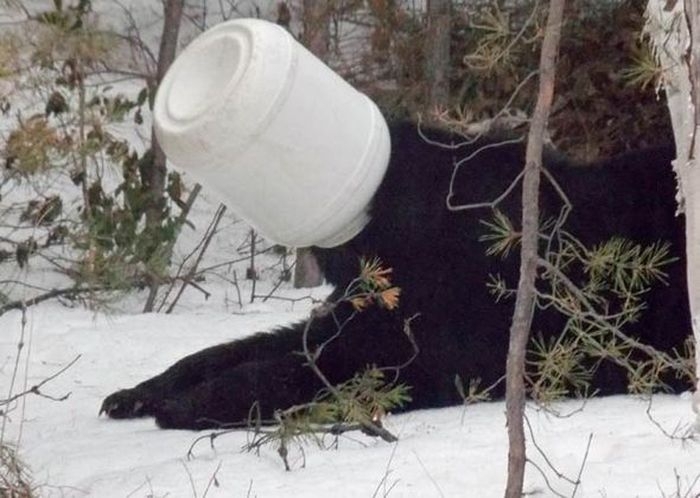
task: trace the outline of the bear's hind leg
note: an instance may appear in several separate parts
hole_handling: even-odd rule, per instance
[[[265,361],[243,363],[233,368],[228,368],[215,377],[210,378],[173,397],[167,397],[161,402],[154,405],[153,414],[159,427],[175,429],[195,429],[222,428],[261,423],[273,423],[274,411],[310,401],[321,387],[320,382],[304,363],[303,356],[292,353],[282,357]]]

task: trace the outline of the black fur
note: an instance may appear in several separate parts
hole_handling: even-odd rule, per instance
[[[360,256],[379,256],[387,267],[393,267],[393,282],[402,289],[400,307],[392,313],[375,306],[357,315],[320,357],[320,366],[331,382],[340,383],[368,365],[400,365],[411,356],[412,349],[401,333],[405,318],[420,313],[411,326],[421,352],[415,360],[400,372],[400,380],[412,387],[410,409],[449,405],[461,402],[453,380],[458,373],[462,379],[481,378],[484,386],[492,384],[504,374],[512,300],[497,302],[485,287],[489,274],[501,274],[514,287],[518,270],[517,256],[506,259],[485,256],[486,245],[477,239],[485,231],[479,220],[491,217],[488,210],[451,212],[444,206],[454,162],[484,144],[478,144],[454,151],[430,145],[419,137],[413,124],[404,123],[392,127],[392,156],[389,169],[372,205],[372,221],[358,237],[338,248],[316,251],[328,280],[338,289],[330,299],[335,299],[358,273]],[[246,420],[252,403],[259,402],[263,417],[269,417],[273,410],[310,400],[322,386],[300,356],[302,332],[307,323],[302,323],[214,347],[186,357],[161,374],[132,388],[114,393],[105,400],[102,409],[113,419],[153,415],[161,427],[198,429]],[[661,240],[670,242],[678,261],[667,267],[668,285],[657,285],[647,296],[648,310],[629,332],[665,352],[681,345],[690,331],[685,274],[683,222],[675,214],[675,183],[670,164],[674,151],[669,148],[630,154],[597,165],[575,166],[550,156],[546,166],[564,188],[574,207],[565,228],[589,246],[619,235],[647,245]],[[484,150],[460,168],[452,203],[489,202],[503,192],[523,167],[523,145],[505,145]],[[594,381],[603,394],[625,392],[627,384],[626,375],[616,367],[605,367]],[[313,320],[310,331],[311,342],[319,343],[338,330],[330,315]],[[537,313],[533,332],[557,333],[562,321],[551,313]],[[542,202],[544,211],[555,216],[563,203],[543,179]],[[516,190],[500,207],[514,220],[519,220],[519,195]],[[449,142],[449,137],[433,132],[432,137]],[[673,388],[687,387],[677,380]],[[493,394],[502,396],[501,386]]]

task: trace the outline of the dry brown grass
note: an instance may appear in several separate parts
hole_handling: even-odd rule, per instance
[[[32,498],[38,496],[36,487],[32,482],[28,467],[22,462],[14,448],[6,443],[0,446],[0,498]]]

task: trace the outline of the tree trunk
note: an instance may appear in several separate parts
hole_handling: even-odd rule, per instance
[[[304,288],[317,287],[323,283],[323,274],[316,258],[309,248],[298,248],[296,251],[296,258],[294,278],[294,288]]]
[[[690,45],[685,62],[687,64],[690,83],[690,103],[688,111],[690,115],[688,128],[690,142],[683,156],[677,153],[677,157],[682,161],[681,165],[683,189],[687,196],[686,201],[686,242],[688,287],[693,330],[696,341],[696,379],[700,365],[700,350],[697,346],[700,341],[700,173],[699,169],[700,139],[698,135],[700,131],[700,6],[696,0],[685,0],[684,4],[689,32]],[[700,383],[696,381],[696,389],[693,406],[698,417],[696,425],[700,428]]]
[[[647,6],[647,23],[645,30],[649,35],[660,65],[664,69],[663,82],[673,127],[677,158],[672,162],[679,181],[678,192],[679,210],[685,214],[688,293],[693,332],[696,340],[696,377],[700,369],[700,309],[700,161],[700,62],[700,7],[696,0],[650,0]],[[696,381],[696,390],[693,400],[693,408],[698,416],[695,423],[700,429],[700,381]]]
[[[510,338],[506,369],[506,410],[509,444],[507,485],[505,493],[506,498],[522,498],[526,457],[524,426],[525,390],[524,378],[525,372],[525,356],[535,304],[535,284],[537,265],[539,229],[539,187],[542,162],[543,140],[554,94],[555,71],[564,6],[564,0],[551,0],[546,28],[540,56],[540,76],[538,97],[529,132],[525,162],[525,173],[523,179],[522,212],[521,266],[514,313],[510,333]]]
[[[162,35],[159,49],[157,71],[155,79],[149,83],[151,98],[155,95],[157,88],[175,58],[184,3],[184,0],[166,0],[163,5],[164,11],[164,21]],[[143,179],[150,192],[150,205],[147,214],[149,224],[160,224],[160,207],[162,207],[166,173],[166,157],[152,129],[151,138],[151,146],[153,154],[152,166],[144,171]]]
[[[451,0],[427,0],[427,23],[425,53],[425,78],[427,103],[431,111],[449,107],[450,87],[449,82],[450,52],[451,17],[452,9]],[[430,119],[434,118],[431,113]]]
[[[318,58],[325,61],[327,57],[330,42],[329,19],[331,11],[328,0],[303,0],[302,5],[302,22],[303,26],[302,43]]]
[[[146,214],[146,222],[148,227],[157,227],[162,221],[163,206],[165,202],[164,192],[166,175],[166,157],[156,137],[154,130],[151,131],[151,142],[152,160],[148,162],[144,161],[146,165],[140,172],[143,184],[148,189],[148,198]],[[163,28],[159,50],[157,70],[154,80],[149,82],[149,92],[152,102],[157,88],[175,58],[184,3],[184,0],[167,0],[163,2],[164,18]],[[149,284],[149,294],[144,307],[144,312],[149,312],[153,310],[158,287],[157,279],[152,278]]]
[[[303,0],[303,20],[302,42],[318,59],[325,60],[328,54],[330,40],[329,23],[330,8],[328,1],[314,0]],[[323,282],[323,274],[315,257],[309,248],[297,248],[296,253],[296,259],[294,275],[294,288],[317,287]]]

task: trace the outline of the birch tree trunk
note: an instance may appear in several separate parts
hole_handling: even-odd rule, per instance
[[[671,117],[676,147],[676,158],[672,164],[678,180],[677,200],[679,204],[679,211],[685,214],[688,291],[693,333],[696,341],[696,378],[700,368],[700,320],[700,167],[698,160],[700,149],[700,68],[700,7],[697,0],[648,0],[645,31],[649,35],[656,55],[663,71],[663,84]],[[700,383],[696,382],[696,390],[693,400],[693,409],[697,415],[696,424],[700,428]]]

